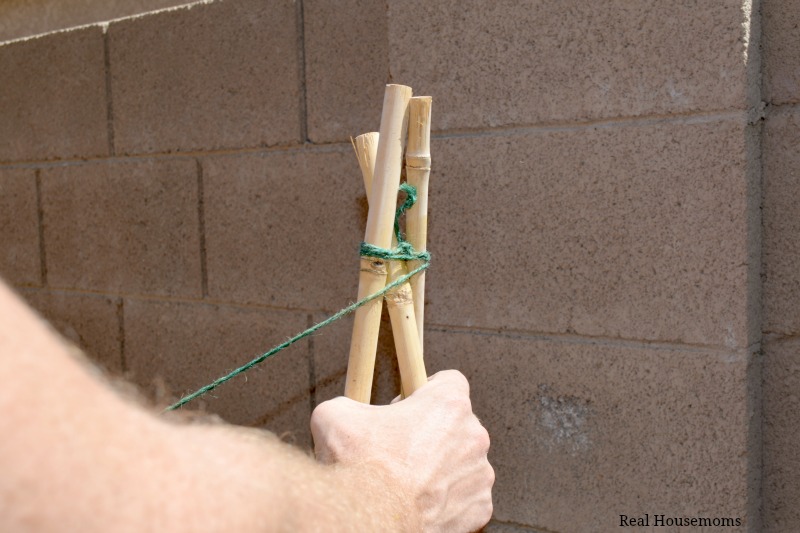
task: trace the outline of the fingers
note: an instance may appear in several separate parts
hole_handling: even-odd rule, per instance
[[[398,396],[389,406],[371,406],[341,397],[319,404],[312,414],[311,427],[319,462],[348,465],[363,464],[367,460],[382,466],[400,481],[429,520],[430,530],[448,530],[465,531],[480,528],[490,519],[492,512],[491,492],[495,477],[487,455],[491,444],[489,434],[472,411],[469,383],[462,373],[454,370],[446,370],[429,377],[428,382],[402,402]],[[432,492],[432,486],[441,489]]]
[[[477,515],[477,522],[481,525],[478,527],[482,527],[488,523],[492,518],[493,512],[492,489],[496,479],[496,475],[494,470],[487,460],[485,460],[484,477],[486,487],[482,494],[481,502],[475,506],[475,511]]]
[[[444,370],[430,376],[427,383],[408,398],[407,402],[402,402],[406,407],[420,409],[424,412],[426,418],[431,417],[434,412],[446,412],[447,416],[460,421],[463,426],[464,435],[474,441],[484,454],[488,452],[490,443],[488,433],[474,414],[469,394],[470,388],[467,378],[460,372],[456,370]],[[398,401],[397,397],[392,404]]]
[[[470,390],[467,378],[460,372],[456,370],[444,370],[428,377],[428,383],[424,385],[419,390],[426,389],[428,394],[439,394],[445,396],[464,396],[469,397]],[[392,405],[397,403],[404,399],[401,394],[393,399],[389,404]],[[407,397],[418,395],[418,391],[416,391]]]
[[[429,377],[429,384],[434,383],[450,389],[458,394],[469,396],[470,392],[470,388],[468,380],[459,370],[443,370]]]
[[[469,402],[469,384],[465,376],[460,372],[456,370],[446,370],[439,372],[428,378],[428,382],[408,397],[406,401],[410,400],[424,402],[432,402],[438,405],[447,405],[456,408],[460,402],[466,402],[471,409]]]

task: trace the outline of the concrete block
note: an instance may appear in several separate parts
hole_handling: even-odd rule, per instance
[[[344,394],[352,328],[352,318],[341,320],[319,331],[311,340],[314,366],[315,386],[315,399],[317,404]],[[389,317],[384,305],[373,382],[371,403],[375,405],[387,405],[400,393],[400,378]],[[315,317],[315,323],[328,317],[318,313]]]
[[[20,285],[40,285],[42,281],[36,184],[34,171],[26,169],[2,169],[0,173],[0,276],[10,283]]]
[[[21,293],[28,303],[47,319],[58,332],[81,349],[91,360],[113,374],[121,375],[123,371],[123,364],[121,348],[122,336],[120,325],[120,301],[116,298],[99,294],[85,294],[61,291],[43,290],[26,290]]]
[[[267,2],[256,0],[238,0],[234,2],[216,2],[112,23],[109,28],[109,38],[116,153],[164,152],[253,147],[300,142],[300,92],[295,5],[293,1]]]
[[[659,349],[622,343],[593,343],[580,340],[442,331],[426,333],[426,358],[430,373],[449,368],[460,369],[470,381],[473,409],[493,438],[489,458],[497,474],[494,491],[495,519],[550,531],[608,532],[618,529],[621,515],[663,514],[668,516],[733,517],[747,524],[748,462],[751,451],[748,447],[747,374],[745,357],[731,353]],[[741,528],[708,528],[714,531],[745,531]]]
[[[353,300],[357,293],[358,271],[358,246],[363,237],[367,206],[361,176],[351,147],[347,146],[333,151],[315,152],[277,152],[206,158],[204,162],[205,217],[209,295],[214,298],[294,308],[338,310]]]
[[[197,176],[196,163],[191,160],[147,160],[127,162],[102,162],[44,169],[41,173],[42,201],[44,217],[44,236],[48,265],[48,281],[54,287],[75,288],[116,292],[195,296],[202,295],[200,256]]]
[[[99,156],[108,154],[108,131],[103,36],[101,27],[92,27],[49,35],[29,40],[0,44],[0,70],[3,74],[0,83],[0,161],[33,160]]]
[[[793,339],[767,341],[764,346],[764,379],[763,432],[764,464],[762,487],[765,531],[779,533],[795,531],[800,521],[800,512],[796,503],[800,497],[800,485],[796,482],[800,477],[800,450],[797,445],[800,435],[800,420],[798,416],[800,409],[800,339]]]
[[[10,40],[113,19],[186,3],[186,0],[51,0],[43,2],[8,2],[0,3],[0,18],[4,22],[0,30],[0,41]]]
[[[431,324],[547,332],[571,332],[592,336],[670,341],[734,347],[748,345],[747,284],[748,279],[747,212],[748,179],[745,156],[745,124],[736,120],[714,120],[583,128],[514,135],[443,138],[434,141],[430,199],[429,248],[434,259],[427,275],[426,320]]]
[[[747,108],[746,46],[747,16],[740,1],[693,3],[662,2],[658,0],[607,3],[572,0],[555,4],[534,0],[504,0],[487,3],[476,0],[443,3],[420,0],[389,1],[389,29],[390,71],[394,82],[413,86],[416,93],[434,96],[434,128],[439,130],[464,129],[634,116]]]
[[[145,388],[146,392],[161,403],[172,402],[240,366],[307,327],[307,317],[304,313],[242,308],[194,303],[161,302],[125,299],[125,353],[131,379]],[[308,345],[303,340],[186,406],[185,409],[200,409],[217,414],[231,423],[266,428],[303,447],[310,448],[310,401]]]
[[[763,306],[765,331],[792,334],[800,334],[800,317],[797,312],[797,303],[800,298],[800,272],[797,267],[800,262],[800,206],[796,200],[800,195],[800,156],[797,147],[800,142],[800,110],[786,109],[769,114],[764,131],[763,140],[763,253],[764,291]]]
[[[386,7],[383,3],[366,0],[346,0],[333,3],[322,0],[309,0],[303,4],[304,21],[308,136],[312,142],[327,142],[346,139],[370,131],[378,131],[385,84],[389,79],[387,19]]]
[[[771,104],[780,104],[792,102],[800,102],[800,30],[800,4],[796,2],[788,2],[777,0],[762,0],[761,6],[763,33],[763,99]]]

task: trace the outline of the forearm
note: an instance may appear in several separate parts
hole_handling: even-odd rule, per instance
[[[151,502],[125,498],[126,492],[147,490],[148,486],[137,486],[139,469],[150,472],[158,471],[163,465],[155,463],[163,457],[155,438],[158,426],[148,415],[125,402],[68,351],[68,347],[0,282],[0,433],[0,531],[95,531],[101,525],[115,524],[117,531],[126,531],[129,519],[149,515]]]
[[[403,493],[396,492],[400,485],[377,465],[322,466],[303,453],[280,442],[274,435],[260,431],[220,426],[175,426],[173,436],[181,449],[185,446],[179,470],[189,473],[187,478],[197,480],[184,487],[198,502],[208,502],[207,514],[222,513],[235,522],[226,522],[220,531],[343,531],[418,531],[416,511]],[[207,521],[200,521],[186,531],[206,531]]]
[[[222,425],[170,424],[117,395],[110,387],[69,354],[65,344],[43,324],[0,282],[0,441],[0,530],[5,531],[168,531],[327,531],[382,530],[413,531],[415,517],[401,495],[392,492],[389,474],[373,466],[325,467],[263,432]]]

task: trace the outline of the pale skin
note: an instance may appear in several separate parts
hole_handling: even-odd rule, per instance
[[[407,399],[388,406],[368,406],[341,397],[318,406],[311,419],[317,461],[266,432],[218,424],[176,422],[117,394],[92,367],[71,353],[71,349],[0,281],[0,436],[0,531],[31,532],[141,532],[450,531],[471,531],[481,528],[491,517],[494,473],[487,459],[489,436],[472,412],[467,381],[458,371],[440,372]]]

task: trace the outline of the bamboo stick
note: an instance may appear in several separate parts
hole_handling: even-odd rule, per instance
[[[406,397],[421,387],[427,382],[427,378],[414,311],[414,304],[411,286],[409,283],[405,283],[386,294],[387,307],[390,317],[400,373],[402,386],[402,396]],[[389,276],[391,282],[407,273],[406,267],[400,262],[395,261],[390,267]]]
[[[407,131],[408,103],[412,91],[410,87],[391,84],[386,86],[382,114],[379,140],[376,153],[374,176],[364,242],[386,249],[391,243],[397,192],[399,187],[402,159],[402,143]],[[355,313],[345,389],[345,395],[349,398],[369,404],[371,392],[382,305],[381,299],[376,299],[357,309]],[[359,300],[382,289],[386,285],[387,266],[385,261],[373,258],[361,258],[358,296]]]
[[[403,396],[409,395],[428,381],[414,312],[413,294],[409,283],[404,283],[386,295],[387,305],[390,317],[401,377]],[[371,195],[376,147],[378,143],[379,135],[376,131],[358,136],[353,142],[369,202]],[[391,261],[389,268],[389,280],[393,281],[408,273],[405,263],[400,261]],[[392,243],[393,249],[398,244],[393,236]]]
[[[406,176],[408,184],[417,188],[417,203],[406,212],[407,241],[418,251],[426,251],[427,242],[428,200],[428,186],[431,166],[430,145],[431,110],[432,99],[429,95],[411,98],[409,105],[409,117],[408,140],[406,152]],[[423,350],[424,320],[425,276],[424,270],[411,280],[411,285],[420,346]],[[412,264],[411,268],[416,268],[417,264]]]

